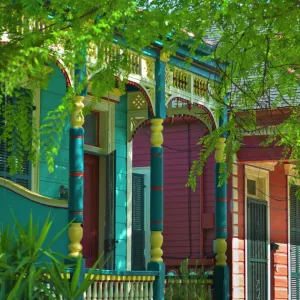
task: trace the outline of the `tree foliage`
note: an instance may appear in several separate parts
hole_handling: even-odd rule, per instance
[[[226,164],[230,171],[233,155],[242,145],[245,131],[250,134],[273,125],[277,122],[274,113],[275,108],[282,114],[281,125],[276,127],[272,135],[266,142],[282,146],[285,158],[300,161],[298,128],[299,100],[297,92],[299,76],[300,54],[299,34],[300,2],[296,0],[268,1],[264,0],[247,0],[242,2],[234,0],[219,1],[169,0],[136,1],[112,0],[59,1],[1,0],[0,5],[0,32],[9,42],[1,45],[0,68],[0,82],[1,94],[10,96],[21,87],[34,88],[38,86],[45,86],[52,69],[50,62],[61,61],[72,73],[75,66],[82,66],[85,55],[91,55],[97,46],[97,59],[94,64],[88,68],[88,74],[95,74],[89,80],[97,96],[114,88],[116,76],[125,81],[128,74],[128,60],[126,55],[117,55],[107,64],[103,64],[103,59],[112,42],[117,40],[119,45],[123,50],[132,49],[138,51],[158,40],[164,45],[164,51],[175,53],[180,45],[187,44],[191,55],[197,56],[199,46],[204,47],[203,40],[213,37],[215,44],[206,47],[213,49],[210,55],[198,58],[201,62],[212,60],[221,81],[209,80],[213,91],[209,98],[220,112],[225,105],[230,113],[229,121],[221,128],[203,138],[200,142],[203,146],[198,160],[194,164],[189,183],[195,185],[194,175],[200,174],[206,159],[213,150],[216,139],[225,132],[229,132],[228,139],[225,150]],[[47,134],[57,119],[64,120],[72,107],[70,99],[84,87],[77,84],[73,89],[69,88],[68,93],[59,109],[50,116],[48,127],[40,130]],[[56,150],[47,150],[50,162]],[[33,21],[43,25],[32,30]],[[257,110],[264,110],[263,118]],[[1,139],[5,140],[6,136],[2,134]]]

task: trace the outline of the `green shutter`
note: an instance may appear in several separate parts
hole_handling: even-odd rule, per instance
[[[133,173],[132,176],[132,270],[145,270],[145,257],[144,253],[145,249],[145,240],[144,217],[144,174],[137,174]]]
[[[290,187],[290,253],[291,275],[291,299],[296,300],[300,300],[300,218],[300,203],[299,198],[296,194],[300,187],[292,184]]]

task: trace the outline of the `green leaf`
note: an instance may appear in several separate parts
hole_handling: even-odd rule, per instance
[[[93,276],[97,267],[98,267],[99,263],[102,258],[102,253],[89,271],[85,276],[85,277],[83,281],[78,288],[75,293],[74,298],[76,299],[81,296],[82,296],[85,291],[87,291],[90,286],[95,280],[95,276]]]
[[[18,275],[18,279],[17,281],[13,287],[13,288],[9,294],[7,298],[7,300],[11,300],[15,299],[15,295],[17,294],[19,287],[21,283],[24,278],[25,274],[27,270],[25,268],[19,276]]]
[[[52,221],[50,222],[49,223],[50,214],[51,213],[49,213],[45,222],[41,230],[40,235],[37,241],[36,240],[35,248],[33,254],[33,256],[35,256],[39,250],[40,250],[46,239],[48,235],[50,229],[52,225]]]
[[[81,255],[77,258],[75,270],[72,276],[71,287],[71,294],[74,294],[79,284],[79,280],[81,271],[81,265],[82,259]]]
[[[15,270],[16,273],[21,269],[30,261],[31,257],[29,256],[25,257],[24,257],[18,265],[16,269]]]

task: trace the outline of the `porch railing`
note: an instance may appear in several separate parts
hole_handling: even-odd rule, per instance
[[[158,272],[148,271],[109,271],[104,270],[100,271],[95,271],[94,275],[96,279],[84,295],[84,300],[96,300],[101,299],[105,300],[116,299],[149,299],[153,299],[153,286],[155,279],[159,274]]]
[[[213,299],[213,292],[212,287],[213,283],[212,276],[197,276],[193,275],[187,276],[178,276],[174,274],[167,274],[165,281],[165,293],[168,300],[172,300],[173,297],[177,298],[179,293],[182,296],[184,296],[188,299],[193,299],[193,296],[197,297],[197,299],[205,300],[209,300]]]
[[[173,68],[169,65],[167,65],[166,72],[166,84],[168,88],[175,89],[184,93],[191,94],[197,97],[205,97],[208,93],[208,80],[205,78],[185,70],[180,68],[174,67]]]

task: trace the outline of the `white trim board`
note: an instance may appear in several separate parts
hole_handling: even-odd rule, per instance
[[[132,170],[133,152],[133,148],[132,141],[127,143],[127,200],[126,204],[127,210],[127,243],[126,247],[127,251],[127,270],[130,271],[131,269],[131,259],[132,239]]]

